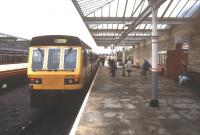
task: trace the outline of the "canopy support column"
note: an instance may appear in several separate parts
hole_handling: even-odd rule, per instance
[[[151,97],[150,106],[153,107],[159,107],[158,96],[158,73],[157,56],[157,48],[158,44],[157,27],[157,16],[158,8],[156,6],[156,0],[151,0],[150,3],[150,4],[152,8],[152,82]]]

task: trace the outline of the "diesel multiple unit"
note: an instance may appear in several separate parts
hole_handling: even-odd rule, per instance
[[[68,94],[83,94],[87,85],[94,75],[97,68],[97,60],[98,56],[90,51],[90,47],[80,40],[79,38],[71,36],[53,35],[49,35],[47,36],[41,36],[32,38],[30,45],[28,64],[28,74],[31,96],[31,103],[32,107],[39,107],[42,103],[49,102],[45,100],[54,97],[58,97],[63,94],[67,95]]]

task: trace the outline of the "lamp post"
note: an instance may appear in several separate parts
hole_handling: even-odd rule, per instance
[[[123,65],[122,76],[125,77],[125,43],[123,43],[122,53],[123,59]]]
[[[114,55],[114,46],[115,45],[111,44],[111,56],[113,59]]]

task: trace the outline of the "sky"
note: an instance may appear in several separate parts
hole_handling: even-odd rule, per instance
[[[0,14],[1,18],[0,25],[0,32],[3,33],[27,39],[30,39],[35,36],[46,35],[69,35],[76,36],[92,47],[94,52],[101,53],[108,53],[109,49],[106,50],[102,47],[97,47],[97,46],[79,14],[71,1],[72,0],[0,0]]]

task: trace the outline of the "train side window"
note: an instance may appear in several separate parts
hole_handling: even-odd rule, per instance
[[[44,49],[36,50],[37,49],[33,50],[32,63],[32,69],[35,70],[39,70],[43,68],[44,56]]]
[[[88,64],[91,64],[92,56],[91,52],[88,52]]]
[[[83,52],[83,66],[87,66],[87,53],[85,49]]]

